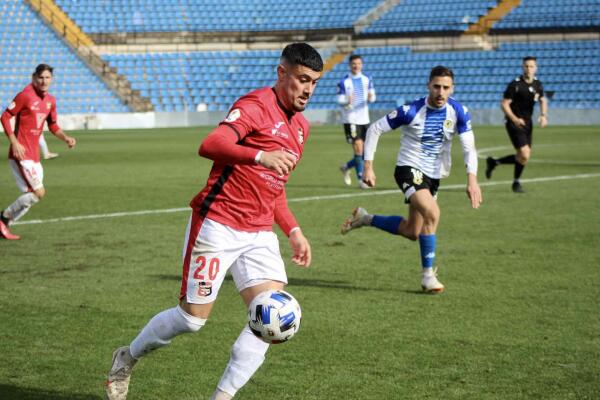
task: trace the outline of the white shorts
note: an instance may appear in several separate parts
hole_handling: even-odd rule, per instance
[[[217,222],[201,216],[196,212],[192,212],[186,232],[186,238],[184,246],[183,271],[180,299],[186,298],[188,303],[197,304],[206,304],[214,302],[229,269],[238,291],[254,286],[268,280],[279,281],[287,284],[287,277],[284,264],[280,253],[278,239],[275,233],[270,231],[249,232],[239,231]]]
[[[24,193],[36,191],[37,190],[43,188],[43,168],[41,163],[30,160],[23,160],[21,161],[9,159],[9,163],[17,185],[20,191]]]

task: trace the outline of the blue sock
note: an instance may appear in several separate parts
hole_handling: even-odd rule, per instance
[[[346,164],[346,167],[348,170],[354,168],[355,166],[355,158],[350,159]]]
[[[364,169],[364,163],[363,156],[361,155],[355,155],[354,160],[356,171],[357,178],[361,181],[362,177]]]
[[[420,250],[421,254],[422,266],[424,268],[432,268],[435,260],[436,240],[436,235],[434,234],[427,235],[421,234],[419,237]]]
[[[400,224],[403,219],[403,216],[391,216],[373,215],[371,225],[377,228],[388,232],[393,234],[398,235],[398,229]]]

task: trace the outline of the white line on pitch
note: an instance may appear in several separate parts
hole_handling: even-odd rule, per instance
[[[160,214],[190,211],[189,207],[179,208],[135,211],[87,215],[77,216],[73,216],[51,219],[18,221],[13,224],[15,225],[36,224],[62,222],[94,219],[98,219],[155,214]],[[391,190],[367,190],[359,192],[319,196],[313,196],[287,199],[289,203],[349,198],[400,193],[399,189]],[[600,173],[587,174],[566,175],[547,177],[523,179],[520,182],[529,183],[563,180],[584,179],[600,177]],[[508,185],[513,181],[494,181],[492,182],[481,182],[480,186]],[[456,184],[452,185],[442,185],[439,190],[458,189],[464,188],[465,184]]]

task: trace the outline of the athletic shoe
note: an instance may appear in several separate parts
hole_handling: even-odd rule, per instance
[[[358,207],[353,211],[352,216],[345,221],[341,229],[341,234],[345,235],[352,230],[365,226],[370,225],[371,219],[372,221],[372,217],[363,207]]]
[[[434,271],[432,268],[425,268],[423,274],[421,285],[424,292],[434,294],[443,292],[445,287],[442,283],[438,281],[437,276],[437,267]]]
[[[523,193],[525,192],[522,187],[520,183],[521,182],[515,181],[512,185],[512,191],[515,193]]]
[[[8,240],[19,240],[20,236],[11,233],[7,225],[1,219],[0,222],[0,232],[1,236]]]
[[[349,186],[353,183],[352,182],[350,174],[350,169],[347,168],[345,164],[344,164],[339,167],[339,168],[342,174],[343,174],[343,178],[345,185]]]
[[[487,165],[485,172],[485,175],[487,179],[491,179],[492,173],[495,168],[497,165],[496,161],[491,157],[487,157],[486,161]]]
[[[105,400],[126,400],[128,391],[128,387],[132,370],[137,361],[131,355],[128,346],[118,348],[114,351],[112,361],[112,366],[109,372],[105,392]]]
[[[59,154],[50,152],[46,154],[45,153],[44,158],[46,160],[53,159],[59,156]]]
[[[361,180],[358,183],[359,188],[362,189],[370,189],[373,188]]]

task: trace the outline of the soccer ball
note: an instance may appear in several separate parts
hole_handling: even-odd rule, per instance
[[[282,290],[269,290],[259,294],[254,298],[249,306],[248,313],[248,324],[252,332],[258,337],[267,343],[274,344],[282,343],[292,338],[299,330],[301,318],[301,309],[299,304],[295,298],[290,294]]]

